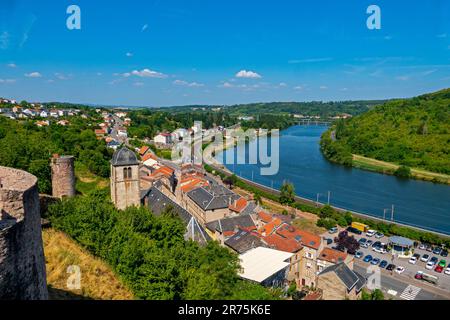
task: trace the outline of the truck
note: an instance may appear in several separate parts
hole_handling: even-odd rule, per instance
[[[369,230],[369,226],[366,225],[362,223],[356,222],[352,222],[351,227],[355,229],[360,230],[362,232],[367,232]]]
[[[415,276],[416,279],[426,281],[433,284],[437,285],[438,281],[438,277],[431,275],[425,273],[419,270]]]

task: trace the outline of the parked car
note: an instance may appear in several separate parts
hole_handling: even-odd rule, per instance
[[[381,268],[385,268],[388,264],[389,263],[385,260],[384,260],[380,262],[379,267]]]
[[[410,264],[414,264],[415,265],[416,264],[418,260],[417,257],[414,256],[410,258],[409,261]]]
[[[381,259],[375,258],[370,262],[372,265],[379,265],[377,264],[381,261],[379,260]]]
[[[424,254],[420,259],[421,261],[426,263],[427,262],[429,261],[430,257],[428,254]]]
[[[370,255],[366,255],[363,260],[363,261],[368,263],[372,261],[373,257]]]
[[[438,265],[437,267],[436,265],[435,272],[440,273],[442,273],[444,268],[442,266]]]
[[[382,245],[381,241],[376,241],[372,243],[372,247],[378,247]]]
[[[432,246],[428,244],[427,243],[425,250],[429,252],[432,252],[433,250]]]
[[[386,245],[383,245],[379,246],[373,247],[373,251],[379,253],[383,254],[387,253],[387,250],[385,246]]]
[[[333,242],[333,240],[329,238],[324,238],[324,240],[326,243],[326,245],[331,245]]]
[[[396,273],[401,274],[406,270],[405,267],[401,266],[397,266],[395,270]]]
[[[429,260],[433,263],[436,264],[437,264],[438,260],[438,258],[434,256]]]
[[[380,232],[378,232],[375,234],[375,238],[380,239],[384,237],[384,234]]]
[[[337,227],[333,227],[331,228],[330,228],[328,232],[331,234],[337,233],[338,231]]]
[[[432,250],[433,254],[437,255],[441,255],[440,254],[442,250],[440,247],[435,247],[433,251]]]
[[[369,237],[373,237],[376,233],[376,231],[374,230],[369,230],[366,232],[366,236]]]
[[[359,251],[355,253],[355,258],[360,259],[363,257],[363,252]]]
[[[364,248],[368,248],[369,246],[367,242],[362,242],[364,243],[360,243],[360,247]]]
[[[352,227],[348,227],[346,230],[351,233],[358,234],[356,235],[361,235],[362,233],[363,232],[357,229]]]
[[[446,260],[441,260],[438,265],[442,267],[443,269],[446,265]]]
[[[450,275],[450,263],[445,270],[444,272],[446,275]]]
[[[448,256],[448,252],[447,249],[444,249],[442,250],[440,255],[443,257],[447,257]]]
[[[360,245],[363,243],[366,243],[367,241],[367,239],[365,238],[361,238],[357,241],[361,244]]]
[[[373,241],[369,239],[370,240],[366,240],[368,241],[366,242],[368,246],[369,246],[373,245]]]
[[[389,264],[386,269],[389,271],[392,271],[397,267],[393,264]]]
[[[426,269],[430,270],[434,268],[435,264],[436,263],[431,261],[431,260],[429,261],[428,261],[426,265]]]
[[[426,244],[422,243],[421,243],[418,248],[422,250],[426,250]]]

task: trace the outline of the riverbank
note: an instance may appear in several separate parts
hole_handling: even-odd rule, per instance
[[[412,179],[425,181],[442,184],[450,185],[450,175],[433,172],[418,168],[413,168],[405,167],[395,163],[383,161],[363,156],[356,154],[352,154],[350,149],[348,146],[341,144],[336,141],[334,130],[329,130],[324,132],[320,140],[320,149],[323,156],[329,161],[337,164],[378,173],[397,176],[397,170],[402,167],[407,168],[409,176],[403,177],[406,179]]]
[[[396,164],[365,157],[359,155],[353,154],[353,167],[360,169],[386,174],[395,175],[395,171],[401,166]],[[446,184],[450,185],[450,175],[447,175],[428,171],[421,169],[415,168],[411,168],[411,178],[419,180],[429,181],[435,183],[439,183]]]

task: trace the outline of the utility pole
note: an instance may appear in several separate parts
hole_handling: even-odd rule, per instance
[[[252,169],[252,181],[254,181],[254,171]]]
[[[316,207],[320,206],[319,205],[319,199],[320,193],[317,193]]]
[[[391,221],[394,221],[394,205],[392,205],[391,214]]]
[[[386,211],[389,209],[383,209],[383,220],[387,219],[386,218]]]
[[[328,191],[328,205],[330,205],[330,201],[331,193],[332,192]]]

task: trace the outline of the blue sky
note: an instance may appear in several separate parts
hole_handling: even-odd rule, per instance
[[[117,105],[160,106],[194,104],[227,104],[272,101],[289,101],[375,99],[412,96],[450,86],[450,2],[445,0],[414,1],[354,0],[288,1],[226,0],[158,0],[140,1],[74,0],[70,1],[58,0],[25,1],[0,0],[0,96],[35,101],[62,101]],[[368,30],[366,8],[374,3],[381,8],[381,30]],[[75,4],[81,8],[81,30],[67,30],[67,6]]]

